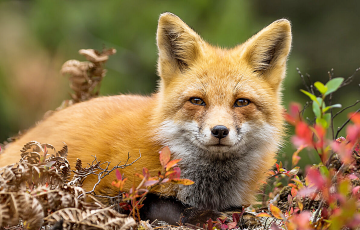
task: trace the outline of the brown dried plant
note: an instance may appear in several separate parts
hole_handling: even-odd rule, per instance
[[[103,205],[95,198],[87,193],[80,187],[75,185],[76,176],[72,181],[69,181],[71,171],[70,166],[66,158],[68,150],[66,144],[61,151],[56,151],[52,145],[48,144],[41,144],[35,141],[26,144],[21,151],[21,160],[17,163],[0,168],[0,227],[18,226],[18,229],[38,229],[41,227],[48,230],[52,225],[61,224],[63,229],[128,229],[136,225],[134,219]],[[80,159],[77,165],[77,171],[87,171],[88,169],[82,168]],[[85,202],[86,197],[92,198],[92,202]],[[48,153],[49,150],[53,151],[53,155]],[[97,168],[93,164],[89,168]],[[96,161],[97,166],[101,163]]]
[[[79,50],[79,53],[84,56],[85,56],[88,61],[81,62],[77,60],[70,60],[64,63],[61,70],[61,73],[70,75],[69,79],[70,81],[70,87],[74,92],[72,95],[71,93],[72,99],[71,103],[75,103],[85,101],[98,96],[101,83],[102,79],[104,78],[107,70],[103,68],[110,55],[116,54],[116,50],[112,48],[109,49],[104,49],[100,52],[93,49],[83,49]]]

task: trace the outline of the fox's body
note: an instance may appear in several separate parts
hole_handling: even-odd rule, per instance
[[[157,191],[163,195],[175,197],[184,204],[203,209],[223,210],[251,203],[261,182],[265,180],[265,174],[274,163],[274,158],[283,134],[283,124],[280,88],[285,74],[287,56],[291,45],[290,23],[285,20],[276,21],[243,44],[231,49],[223,49],[211,46],[202,39],[175,15],[165,13],[160,17],[157,38],[159,53],[158,71],[161,78],[158,92],[150,97],[134,96],[120,96],[102,97],[75,105],[54,114],[26,133],[21,139],[10,145],[0,157],[0,166],[15,162],[20,158],[19,151],[24,144],[32,140],[53,145],[60,150],[64,142],[68,145],[70,162],[73,166],[77,157],[90,164],[94,155],[101,161],[111,161],[113,165],[121,162],[125,163],[129,153],[131,157],[130,161],[137,158],[141,151],[141,158],[136,162],[122,171],[128,178],[145,167],[156,172],[160,170],[159,156],[158,152],[165,146],[169,146],[174,158],[183,160],[179,162],[183,177],[195,181],[195,185],[162,188]],[[118,191],[110,184],[113,179],[109,177],[104,179],[96,191],[109,195],[115,195]],[[85,189],[90,189],[97,178],[91,178],[85,181]]]

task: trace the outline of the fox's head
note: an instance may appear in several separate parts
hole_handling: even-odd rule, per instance
[[[283,122],[281,100],[281,83],[285,76],[287,59],[291,45],[291,30],[289,21],[284,19],[276,21],[259,32],[244,43],[231,49],[225,49],[212,46],[206,42],[177,16],[170,13],[165,13],[160,16],[157,33],[157,43],[159,52],[158,67],[158,72],[161,78],[159,85],[158,98],[161,102],[158,108],[160,116],[154,119],[163,119],[161,135],[173,151],[182,154],[186,153],[191,154],[198,150],[208,157],[224,157],[236,154],[244,154],[250,151],[263,149],[267,151],[275,152],[281,139]]]

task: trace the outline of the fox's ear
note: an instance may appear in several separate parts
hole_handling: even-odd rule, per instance
[[[173,75],[179,72],[183,72],[187,70],[193,64],[196,59],[200,55],[201,49],[202,38],[195,32],[178,17],[171,13],[164,13],[160,15],[158,24],[157,35],[157,44],[159,53],[158,66],[158,73],[165,81]]]
[[[244,49],[242,52],[242,58],[247,61],[255,73],[264,78],[275,88],[277,88],[285,75],[287,58],[291,48],[291,43],[292,39],[290,22],[285,19],[280,19],[267,26],[251,38],[243,45]]]

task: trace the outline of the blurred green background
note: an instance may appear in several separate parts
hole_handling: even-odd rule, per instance
[[[92,48],[100,50],[105,47],[118,49],[116,55],[112,56],[107,64],[108,73],[102,84],[101,95],[110,95],[124,93],[149,94],[154,92],[157,80],[156,71],[157,50],[155,43],[155,36],[159,14],[166,11],[174,12],[210,43],[223,47],[231,47],[242,42],[278,18],[287,18],[292,22],[293,38],[293,47],[289,60],[287,77],[284,86],[284,105],[288,106],[292,100],[304,104],[307,98],[298,91],[304,87],[296,70],[297,66],[304,74],[309,73],[314,81],[328,82],[328,71],[333,68],[336,77],[349,77],[360,64],[360,33],[359,2],[354,0],[344,1],[301,1],[223,0],[219,1],[193,0],[176,1],[164,0],[102,0],[85,0],[69,1],[61,0],[2,1],[0,3],[0,143],[21,130],[32,126],[36,121],[40,120],[45,112],[58,107],[63,100],[69,98],[68,80],[59,73],[61,66],[66,60],[72,59],[85,60],[77,53],[80,48]],[[360,98],[359,79],[358,74],[352,84],[341,90],[334,96],[334,103],[340,103],[347,107]],[[286,141],[279,155],[288,159],[293,151],[290,141]],[[309,159],[307,154],[303,152],[303,164],[317,161],[316,157]],[[338,117],[335,126],[341,125],[346,119],[346,114]],[[360,105],[348,111],[357,109]]]

